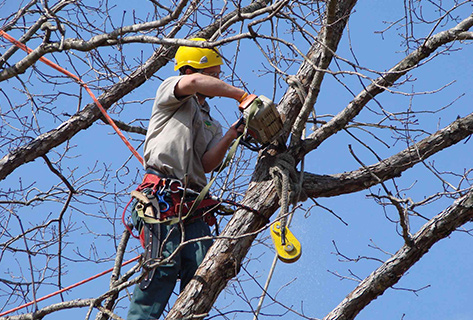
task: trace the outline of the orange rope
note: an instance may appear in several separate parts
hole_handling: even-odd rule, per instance
[[[88,282],[108,273],[112,271],[115,268],[111,268],[107,270],[88,278],[69,286],[57,291],[30,302],[7,311],[0,314],[0,317],[6,315],[24,308],[36,303],[42,301],[59,294],[63,292],[71,289]],[[136,257],[131,259],[123,263],[122,266],[124,266],[139,259],[141,257],[139,256]]]
[[[103,115],[137,159],[142,164],[144,163],[143,159],[133,147],[122,133],[113,120],[107,113],[105,109],[97,99],[85,82],[82,81],[79,77],[75,75],[49,60],[43,57],[38,59],[58,71],[72,78],[82,85],[92,98]],[[44,300],[95,279],[112,271],[113,267],[87,279],[85,279],[77,283],[47,295],[39,299],[30,302],[0,314],[0,317],[16,311],[36,303]],[[0,30],[0,36],[2,36],[19,48],[30,54],[32,50],[6,33],[2,30]],[[140,256],[134,258],[129,260],[122,264],[122,267],[134,261],[138,260]]]
[[[82,85],[92,98],[99,109],[108,122],[113,128],[129,149],[142,165],[144,164],[144,160],[140,155],[133,147],[130,143],[122,133],[113,120],[107,113],[105,109],[97,99],[85,82],[84,82],[77,76],[68,71],[51,61],[43,57],[40,57],[39,60],[58,71],[72,78]],[[0,30],[0,36],[2,36],[15,45],[19,48],[27,52],[30,53],[34,50],[32,50],[22,43],[18,41],[6,33],[2,30]]]

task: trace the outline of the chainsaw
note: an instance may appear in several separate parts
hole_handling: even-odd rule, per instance
[[[273,101],[263,95],[257,96],[253,94],[248,96],[242,104],[240,104],[239,109],[243,114],[236,126],[237,127],[244,123],[247,123],[247,135],[239,142],[253,151],[259,151],[270,143],[278,138],[282,132],[283,124],[281,117]]]

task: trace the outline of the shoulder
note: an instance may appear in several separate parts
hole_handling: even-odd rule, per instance
[[[158,89],[158,92],[164,93],[168,93],[174,95],[174,90],[177,84],[184,76],[183,75],[179,75],[177,76],[172,76],[164,80],[161,84]]]
[[[155,104],[162,107],[167,106],[178,106],[188,100],[192,96],[181,97],[177,97],[175,93],[175,89],[180,80],[185,76],[179,75],[181,76],[173,76],[168,78],[164,80],[157,90],[156,95]]]

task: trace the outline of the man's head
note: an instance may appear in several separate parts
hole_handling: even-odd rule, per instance
[[[177,51],[175,57],[175,65],[174,70],[179,70],[181,74],[186,74],[196,72],[218,77],[220,71],[220,67],[223,63],[222,58],[219,52],[216,48],[204,48],[181,46]],[[206,39],[200,38],[194,38],[190,41],[206,41]]]

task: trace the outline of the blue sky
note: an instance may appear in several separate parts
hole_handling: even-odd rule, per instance
[[[353,259],[365,256],[386,260],[388,256],[379,250],[373,249],[373,245],[394,254],[402,244],[397,225],[387,218],[396,219],[396,213],[390,209],[385,212],[369,197],[367,191],[332,198],[316,199],[320,204],[331,209],[345,221],[347,226],[325,210],[315,207],[306,213],[298,209],[290,229],[299,239],[303,247],[302,259],[293,264],[278,263],[269,291],[270,295],[310,317],[321,318],[335,307],[356,285],[356,281],[342,280],[334,275],[366,277],[380,265],[378,261],[363,259],[356,263],[343,262],[335,253],[334,243],[343,254]],[[465,233],[455,232],[452,236],[440,242],[400,280],[394,289],[390,289],[364,309],[357,318],[363,320],[388,319],[444,319],[461,320],[473,318],[473,311],[469,308],[467,299],[472,296],[473,281],[471,275],[471,237]],[[463,116],[471,112],[472,95],[471,91],[472,49],[470,44],[454,45],[462,50],[438,56],[411,74],[417,81],[407,83],[397,90],[405,92],[434,91],[453,81],[451,85],[437,94],[408,96],[403,94],[385,93],[376,98],[383,107],[393,112],[405,111],[410,107],[414,110],[438,110],[452,102],[456,97],[465,94],[448,109],[441,112],[416,115],[420,126],[431,133],[445,126],[458,116]],[[399,34],[405,32],[403,28],[391,29],[382,35],[376,32],[386,28],[384,21],[394,21],[404,14],[403,3],[387,1],[360,1],[349,22],[350,42],[346,33],[340,45],[338,55],[351,61],[357,60],[364,67],[379,71],[386,71],[405,56]],[[96,124],[70,140],[76,160],[67,162],[70,170],[86,173],[95,165],[103,170],[108,162],[107,175],[123,175],[122,166],[129,156],[128,150],[108,126]],[[348,144],[368,164],[376,162],[376,158],[345,133],[340,132],[311,153],[305,160],[306,171],[322,174],[333,174],[357,169],[359,165],[349,153]],[[261,290],[254,282],[253,277],[263,286],[275,252],[266,246],[257,243],[247,256],[251,260],[237,277],[244,281],[245,291],[255,309]],[[272,97],[274,85],[271,76],[259,76],[262,65],[253,57],[261,55],[248,40],[243,47],[237,70],[252,92]],[[397,184],[408,196],[419,202],[425,195],[441,190],[442,186],[427,169],[420,165],[405,172]],[[316,107],[317,115],[333,115],[343,109],[353,98],[332,76],[326,75]],[[20,176],[24,185],[37,180],[35,187],[47,189],[51,182],[58,183],[57,178],[45,170],[42,159],[23,166],[0,183],[1,189],[18,187]],[[471,150],[471,141],[435,155],[435,165],[442,171],[452,171],[472,167],[466,153]],[[68,260],[63,284],[68,285],[113,266],[112,261],[95,265]],[[87,208],[75,226],[81,230],[75,238],[68,239],[68,250],[77,250],[84,240],[79,235],[87,233],[86,222],[102,209],[114,216],[122,213],[111,202],[97,203],[94,209]],[[236,293],[242,289],[232,281],[219,298],[216,305],[222,311],[243,308],[248,311],[248,305]],[[65,294],[66,299],[94,297],[105,291],[108,285],[108,275]],[[214,114],[222,123],[231,123],[237,119],[236,104],[228,99],[215,99],[210,101]],[[149,118],[152,101],[131,104],[118,118],[126,121]],[[151,99],[160,83],[159,79],[152,79],[131,93],[129,101]],[[89,235],[82,253],[89,254],[94,246],[99,254],[113,258],[114,242],[101,240],[94,244]],[[379,156],[386,157],[406,147],[402,142],[387,146],[370,139]],[[448,198],[418,209],[423,214],[432,218],[452,202]],[[128,164],[132,171],[121,185],[117,178],[109,188],[124,189],[139,170],[139,163],[132,158]],[[23,210],[22,214],[43,219],[45,215],[55,212],[62,206],[52,203],[45,213],[34,208]],[[285,313],[284,309],[267,298],[260,319],[274,318],[263,314]],[[340,77],[356,95],[362,88],[357,77],[348,75]],[[57,312],[51,319],[67,316],[71,320],[85,318],[86,310]],[[0,272],[4,273],[23,264],[13,259],[1,264]],[[150,48],[138,46],[127,46],[126,51],[138,56],[143,49],[146,58]],[[90,225],[91,231],[121,234],[122,230],[107,225],[106,230]],[[462,19],[471,14],[471,4],[453,12]],[[365,110],[354,120],[362,122],[373,121],[373,114]],[[411,218],[411,232],[416,232],[425,221],[418,218]],[[156,75],[162,79],[175,73],[169,64]],[[416,26],[416,36],[421,37],[429,33],[431,27]],[[230,319],[251,319],[251,314],[231,314]],[[275,101],[279,100],[287,87],[283,87],[276,90]],[[357,136],[369,140],[368,136],[356,129],[351,129]],[[390,137],[392,131],[374,131],[382,137]],[[454,26],[451,22],[437,27],[436,32]],[[33,88],[39,92],[52,89],[37,85]],[[229,46],[221,48],[224,55],[233,52]],[[349,66],[340,61],[341,69],[353,71]],[[45,132],[60,123],[51,121]],[[283,319],[297,319],[292,314],[284,314]],[[39,305],[60,301],[55,297]],[[451,183],[458,184],[458,177],[449,177]],[[263,231],[260,240],[269,237],[268,231]],[[44,288],[38,296],[49,293],[50,288]],[[126,309],[118,310],[118,315],[125,317]],[[91,187],[98,189],[101,181],[96,181]],[[309,200],[303,207],[307,209],[313,204]],[[128,254],[127,259],[136,256],[136,251]],[[376,193],[380,189],[376,185],[370,191]],[[132,240],[131,246],[138,246],[137,240]],[[406,289],[424,289],[415,293]],[[125,298],[119,305],[127,306]],[[73,113],[76,107],[72,105],[69,112]],[[37,66],[43,71],[50,67]],[[378,110],[374,103],[368,107]],[[331,70],[338,70],[332,63]]]

